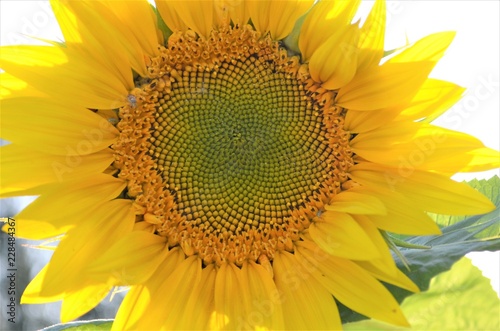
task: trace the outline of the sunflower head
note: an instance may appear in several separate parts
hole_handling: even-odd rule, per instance
[[[72,320],[96,306],[114,286],[130,286],[112,329],[338,329],[342,326],[335,300],[368,317],[400,325],[408,325],[398,305],[380,280],[415,292],[419,289],[396,267],[388,248],[385,232],[405,234],[437,234],[439,229],[425,212],[465,214],[483,213],[493,209],[490,202],[471,188],[448,179],[455,172],[484,170],[498,165],[498,154],[474,138],[434,126],[425,119],[435,117],[459,98],[464,89],[451,83],[427,77],[454,37],[451,32],[433,34],[384,58],[385,2],[377,0],[362,25],[352,22],[360,1],[156,1],[155,6],[140,0],[131,2],[97,1],[51,1],[65,39],[61,45],[3,47],[1,62],[6,90],[2,117],[7,126],[1,134],[13,144],[3,147],[2,167],[7,171],[0,194],[7,196],[34,194],[40,197],[18,215],[20,236],[33,239],[62,238],[50,262],[30,284],[22,297],[25,304],[63,300],[61,320]],[[416,149],[426,157],[405,169],[400,160],[411,159]],[[27,180],[24,175],[34,157],[38,160],[36,176]]]
[[[197,254],[207,264],[235,263],[240,267],[245,260],[272,259],[277,249],[293,250],[293,241],[299,240],[299,235],[341,188],[341,184],[347,181],[347,170],[353,163],[349,143],[350,136],[343,128],[343,109],[333,105],[334,94],[307,76],[307,66],[296,57],[288,57],[286,51],[267,34],[263,36],[248,25],[231,27],[227,25],[211,31],[209,38],[203,39],[189,32],[178,31],[171,35],[166,47],[160,46],[160,55],[151,59],[148,80],[130,94],[134,101],[120,109],[118,128],[122,134],[113,148],[117,156],[115,165],[120,171],[118,176],[128,181],[127,195],[146,209],[142,219],[154,225],[158,234],[167,238],[172,245],[179,245],[189,255]],[[136,130],[140,130],[132,143],[129,135]]]

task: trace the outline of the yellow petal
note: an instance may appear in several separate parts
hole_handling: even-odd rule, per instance
[[[117,73],[110,71],[108,67],[88,60],[81,52],[71,49],[53,46],[26,46],[18,45],[14,47],[6,46],[2,48],[2,56],[0,60],[0,67],[13,76],[24,81],[34,88],[44,93],[63,104],[69,104],[78,107],[101,109],[113,109],[125,105],[128,93],[127,87],[133,87],[133,82],[130,75],[130,81],[125,85]],[[48,82],[46,77],[58,77],[57,82]]]
[[[154,274],[144,284],[132,286],[131,290],[126,295],[116,315],[115,320],[112,326],[112,331],[125,330],[138,330],[138,324],[143,322],[142,319],[149,319],[148,310],[150,306],[156,303],[151,301],[152,295],[157,292],[159,287],[164,283],[165,279],[169,277],[185,259],[184,254],[180,248],[172,248],[162,261]],[[159,325],[162,322],[158,320]]]
[[[85,282],[87,278],[82,271],[89,264],[94,261],[101,252],[104,245],[111,244],[131,231],[135,220],[135,216],[132,211],[132,201],[124,200],[114,200],[104,204],[94,210],[90,217],[87,217],[84,222],[69,231],[60,242],[51,259],[42,290],[42,295],[51,296],[63,292],[78,292],[82,282]],[[101,283],[105,283],[107,278],[100,279]]]
[[[459,100],[465,89],[455,84],[444,81],[433,79],[427,79],[412,100],[405,104],[392,107],[374,110],[369,112],[361,111],[349,111],[346,116],[345,123],[345,128],[356,133],[365,132],[376,129],[393,121],[406,121],[406,122],[425,119],[427,123],[435,119]]]
[[[302,26],[299,38],[299,47],[304,61],[309,60],[314,52],[336,31],[344,28],[351,23],[353,17],[361,1],[355,0],[353,1],[320,1],[315,4],[307,15]]]
[[[17,46],[2,46],[2,57],[0,58],[1,68],[8,72],[7,68],[13,64],[12,67],[22,65],[32,67],[32,66],[39,67],[54,67],[68,62],[68,58],[63,49],[59,47],[49,46],[15,45]]]
[[[355,75],[357,66],[358,48],[357,48],[359,33],[358,27],[354,25],[347,25],[341,27],[333,33],[330,36],[320,47],[315,50],[310,58],[309,67],[310,72],[313,79],[318,82],[322,82],[323,87],[330,89],[337,89],[347,84]]]
[[[395,56],[380,67],[372,67],[359,72],[349,84],[340,90],[337,99],[337,104],[348,109],[359,110],[371,110],[407,104],[414,97],[436,63],[442,56],[454,37],[453,31],[429,35]]]
[[[293,0],[291,1],[250,1],[246,2],[248,11],[253,24],[256,30],[262,33],[269,32],[273,40],[280,40],[286,37],[292,30],[296,21],[300,17],[310,8],[314,1],[308,0]]]
[[[0,75],[0,100],[15,97],[44,97],[43,93],[29,86],[26,82],[11,75],[3,71]]]
[[[106,149],[94,154],[86,155],[51,155],[31,149],[31,148],[14,144],[10,144],[5,146],[0,147],[0,163],[2,171],[2,175],[0,178],[0,196],[5,193],[23,190],[44,184],[83,177],[102,172],[112,163],[114,159],[111,150]],[[36,173],[36,176],[26,175]]]
[[[168,28],[175,32],[176,31],[180,31],[184,32],[189,28],[183,21],[179,15],[176,10],[176,6],[174,5],[173,1],[167,0],[155,0],[155,3],[159,12],[161,16]]]
[[[123,190],[126,184],[121,180],[108,175],[100,174],[96,174],[91,176],[65,181],[61,183],[47,185],[38,189],[40,196],[16,216],[17,225],[16,233],[19,237],[31,239],[42,239],[55,236],[67,231],[83,220],[96,208],[101,204],[116,198]],[[67,208],[67,206],[72,206],[72,208]],[[54,210],[59,211],[54,214]]]
[[[150,291],[143,285],[137,285],[131,287],[120,305],[111,329],[112,331],[136,329],[136,325],[141,318],[146,315],[146,310],[150,301]]]
[[[62,323],[67,323],[85,314],[94,308],[106,297],[112,287],[105,284],[80,284],[80,288],[76,291],[65,295],[65,296],[62,302],[60,315]]]
[[[500,167],[500,152],[489,148],[484,148],[479,148],[469,152],[467,152],[467,157],[469,160],[468,164],[460,169],[460,172],[476,172],[488,170]]]
[[[397,117],[401,112],[401,107],[392,107],[388,108],[373,110],[368,112],[366,111],[361,111],[349,110],[346,115],[345,120],[344,128],[349,131],[353,133],[361,133],[373,130],[378,128],[389,123]]]
[[[430,61],[436,63],[443,56],[445,51],[449,46],[455,37],[456,33],[452,31],[447,32],[442,32],[429,35],[421,39],[412,45],[406,48],[400,53],[389,59],[388,62],[395,63],[399,63],[421,61]]]
[[[250,14],[246,4],[248,3],[245,1],[230,1],[228,4],[228,9],[229,17],[233,23],[233,24],[237,24],[240,26],[245,25],[243,24],[249,23],[248,22],[250,18]]]
[[[386,9],[385,0],[377,0],[361,29],[360,37],[359,41],[358,70],[362,70],[366,68],[378,65],[384,53],[385,22],[386,20]]]
[[[171,1],[166,7],[172,8],[182,20],[187,27],[188,27],[204,38],[208,38],[212,29],[214,28],[214,20],[217,21],[217,16],[222,13],[216,12],[214,4],[212,1],[198,0],[193,0],[191,1]],[[166,20],[165,20],[166,24],[170,23]],[[171,17],[167,14],[169,18]]]
[[[373,195],[367,194],[362,189],[345,191],[338,194],[333,197],[331,203],[325,206],[326,210],[349,213],[352,214],[365,214],[386,215],[386,207]]]
[[[275,255],[273,263],[273,270],[275,277],[275,281],[285,318],[285,328],[297,330],[341,330],[341,323],[337,307],[334,300],[329,293],[311,274],[310,268],[304,266],[300,263],[303,259],[284,251],[280,251]]]
[[[136,42],[140,45],[139,49],[142,50],[143,54],[137,53],[141,55],[146,54],[150,56],[154,56],[159,55],[158,45],[161,40],[158,40],[156,32],[158,28],[156,22],[156,17],[154,12],[151,7],[150,3],[146,0],[136,0],[128,2],[116,1],[107,1],[103,4],[118,18],[121,24],[115,24],[114,26],[119,32],[118,36],[123,39],[119,41],[123,47],[127,43]],[[136,59],[143,61],[142,57]]]
[[[230,330],[243,328],[242,321],[246,316],[246,309],[240,292],[242,288],[241,284],[241,270],[233,264],[226,263],[221,265],[217,273],[215,284],[214,301],[215,299],[215,311],[210,323],[213,329],[226,329]]]
[[[28,285],[25,289],[21,298],[20,303],[23,304],[43,304],[51,302],[55,302],[63,299],[64,295],[62,292],[56,295],[48,296],[41,295],[41,292],[43,285],[47,269],[49,265],[47,263],[42,269]]]
[[[434,79],[427,79],[418,92],[408,105],[405,105],[402,110],[400,116],[396,117],[396,121],[401,120],[407,121],[410,120],[419,120],[424,119],[428,122],[432,121],[457,102],[462,96],[465,90],[466,89],[450,82]]]
[[[37,149],[44,152],[60,155],[86,155],[98,152],[106,148],[113,143],[118,136],[118,130],[104,119],[89,110],[76,108],[70,109],[43,98],[17,98],[3,101],[1,110],[2,122],[2,137],[14,143]],[[37,144],[32,143],[37,140]]]
[[[321,221],[313,222],[309,228],[309,233],[312,239],[326,252],[332,255],[350,259],[364,260],[376,258],[380,256],[377,249],[369,237],[354,219],[347,214],[327,211],[321,215]]]
[[[373,187],[373,194],[377,194],[378,198],[383,202],[387,209],[388,214],[383,216],[375,215],[367,215],[365,216],[379,228],[388,231],[408,235],[420,235],[441,234],[441,231],[434,221],[423,210],[425,209],[415,206],[413,201],[406,199],[401,193],[385,190],[381,190],[377,187]],[[353,215],[358,221],[359,215]]]
[[[396,269],[397,269],[392,256],[389,248],[384,238],[377,227],[374,223],[369,216],[361,215],[353,215],[353,218],[368,236],[376,248],[379,254],[379,258],[369,260],[379,265],[383,266],[388,274],[395,273]]]
[[[241,283],[243,287],[247,292],[246,298],[247,302],[247,313],[242,322],[245,329],[254,329],[281,330],[285,328],[284,318],[281,303],[279,299],[278,291],[274,282],[271,270],[267,270],[261,265],[251,262],[244,262],[242,269],[242,274]]]
[[[401,126],[401,130],[405,130],[405,134],[397,135],[398,129],[392,125],[379,128],[370,132],[358,134],[351,142],[351,147],[356,154],[369,161],[401,168],[408,172],[414,169],[429,170],[446,173],[455,173],[468,165],[472,158],[468,153],[485,147],[478,139],[466,134],[423,123],[407,123]]]
[[[427,62],[399,63],[386,63],[381,66],[372,67],[360,72],[358,71],[355,77],[345,86],[340,89],[336,101],[337,105],[348,109],[357,110],[372,110],[395,106],[406,103],[414,97],[420,87],[426,79],[435,63],[429,61]]]
[[[155,292],[152,292],[149,306],[147,310],[147,315],[152,316],[161,316],[161,318],[142,318],[135,327],[140,330],[180,330],[182,324],[189,324],[189,322],[183,322],[187,315],[193,313],[186,311],[186,304],[194,288],[197,287],[201,279],[202,268],[201,267],[201,260],[196,256],[191,256],[180,263],[168,277],[165,277],[162,283]],[[208,316],[208,311],[204,313]]]
[[[403,326],[410,326],[401,311],[399,305],[388,290],[373,277],[362,268],[351,261],[339,258],[325,254],[321,254],[321,250],[311,242],[297,242],[297,254],[301,257],[297,259],[306,265],[308,269],[312,270],[311,274],[316,279],[337,299],[350,308],[366,316],[391,323]]]
[[[51,7],[58,22],[65,41],[67,43],[82,44],[85,36],[82,36],[82,30],[78,29],[77,19],[74,13],[69,10],[66,6],[64,6],[63,2],[58,0],[50,0]],[[86,37],[90,38],[92,36],[88,35]]]
[[[166,238],[153,234],[141,231],[135,231],[125,235],[99,256],[86,268],[85,272],[94,277],[100,279],[107,276],[112,281],[124,285],[132,285],[141,283],[148,279],[164,258],[168,252],[166,245]]]
[[[356,261],[354,262],[371,274],[371,275],[384,282],[394,285],[412,292],[420,292],[416,284],[401,271],[395,267],[395,273],[389,272],[386,266],[384,264],[383,266],[375,261]]]
[[[74,52],[84,56],[85,62],[92,66],[101,66],[111,71],[113,76],[121,81],[121,84],[129,90],[133,89],[132,67],[141,73],[146,74],[142,53],[136,40],[127,32],[120,31],[120,21],[106,8],[102,2],[94,1],[70,1],[62,0],[53,3],[54,13],[65,36],[70,34],[70,38],[65,40],[68,51]]]
[[[386,242],[370,216],[360,215],[354,215],[353,217],[369,236],[377,248],[380,254],[381,258],[364,261],[353,261],[379,280],[395,285],[413,292],[418,292],[419,290],[417,286],[406,276],[398,269],[396,265]],[[392,222],[399,222],[400,218],[393,218]]]
[[[187,314],[191,314],[198,318],[191,319],[181,318],[178,320],[177,329],[192,330],[199,330],[208,329],[211,312],[215,311],[214,302],[214,296],[216,272],[214,265],[208,265],[202,269],[200,281],[193,287],[190,295],[184,310]]]
[[[253,262],[245,262],[241,269],[232,264],[223,264],[217,272],[215,287],[215,310],[210,323],[212,329],[229,329],[248,330],[252,329],[263,330],[278,330],[284,328],[284,323],[279,294],[274,284],[271,272],[260,265]]]
[[[427,172],[419,170],[407,171],[402,171],[397,168],[392,168],[364,162],[354,166],[351,171],[352,178],[356,181],[374,189],[387,190],[391,190],[402,194],[417,207],[423,210],[436,213],[452,215],[470,215],[487,213],[495,209],[495,206],[484,196],[464,183],[458,183],[444,176],[434,173]]]

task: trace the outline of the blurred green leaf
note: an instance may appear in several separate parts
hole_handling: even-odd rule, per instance
[[[499,213],[500,201],[500,178],[496,176],[488,180],[474,180],[467,183],[489,198],[498,209],[487,214],[475,216],[453,216],[431,215],[441,227],[442,235],[438,236],[418,236],[412,237],[395,235],[396,238],[401,239],[411,245],[429,246],[429,249],[417,249],[400,247],[399,251],[408,263],[410,270],[405,267],[403,262],[395,254],[394,257],[399,268],[412,279],[421,290],[426,290],[429,286],[431,278],[450,269],[453,264],[468,253],[475,251],[495,251],[500,250],[500,217]],[[343,322],[352,322],[366,318],[339,304],[339,310]],[[399,302],[413,293],[388,284],[386,286]]]
[[[111,330],[111,328],[113,321],[108,319],[103,320],[99,319],[100,320],[78,321],[66,323],[58,324],[45,328],[39,331],[62,331],[60,330],[69,331],[107,331]]]
[[[343,330],[346,331],[396,331],[409,330],[411,329],[398,326],[391,325],[386,323],[373,320],[365,320],[361,321],[348,323],[343,325]]]
[[[405,270],[401,261],[397,261],[399,267],[423,290],[428,288],[430,279],[436,275],[449,269],[451,265],[468,253],[474,251],[493,251],[500,250],[500,217],[499,213],[500,201],[500,180],[497,175],[488,180],[473,180],[467,184],[484,194],[494,203],[497,209],[487,214],[469,217],[433,215],[441,226],[442,236],[425,236],[407,237],[403,240],[411,244],[430,246],[430,249],[422,250],[401,248],[400,251],[409,263],[410,271]],[[395,290],[396,297],[400,300],[410,292]]]
[[[481,271],[474,266],[468,258],[463,258],[455,263],[451,269],[433,278],[427,291],[411,295],[404,300],[401,307],[413,330],[500,330],[500,300],[491,286],[489,279],[482,276]],[[373,320],[366,320],[343,325],[345,330],[403,330],[406,328],[396,327]]]
[[[471,181],[467,182],[468,185],[477,190],[486,196],[494,203],[497,208],[500,206],[500,179],[497,175],[487,180],[479,180],[475,179]],[[477,218],[477,222],[480,223],[482,219],[488,219],[488,214],[470,217],[464,216],[453,216],[445,215],[431,214],[431,217],[435,220],[438,225],[443,227],[452,225],[468,218]],[[500,224],[496,225],[497,235],[500,230]],[[498,215],[498,210],[493,212]]]
[[[489,279],[485,278],[477,267],[473,266],[469,258],[462,258],[447,272],[443,273],[432,279],[428,291],[415,294],[405,299],[402,305],[403,310],[413,328],[419,330],[444,330],[448,329],[459,330],[500,330],[500,300],[491,286]]]

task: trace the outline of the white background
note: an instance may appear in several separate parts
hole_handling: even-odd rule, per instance
[[[456,38],[444,57],[432,73],[432,77],[451,81],[468,88],[467,95],[444,116],[435,123],[452,129],[469,133],[481,139],[489,147],[500,149],[499,88],[499,58],[500,6],[498,1],[389,1],[387,5],[388,9],[388,18],[386,44],[386,49],[395,48],[435,32],[451,30],[457,31]],[[1,30],[0,44],[5,45],[25,43],[39,43],[25,35],[54,40],[62,40],[62,36],[46,1],[12,1],[0,0]],[[474,264],[481,268],[484,274],[492,280],[492,284],[498,294],[499,288],[500,252],[482,252],[469,254]],[[489,172],[456,176],[457,180],[476,178],[488,178],[499,173],[498,169]],[[368,1],[362,5],[362,12],[366,12],[374,2]]]

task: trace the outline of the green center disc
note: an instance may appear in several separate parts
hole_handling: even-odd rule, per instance
[[[211,231],[259,228],[264,224],[281,223],[317,189],[328,172],[328,158],[332,151],[327,140],[323,122],[323,115],[305,87],[293,74],[278,71],[274,64],[251,56],[245,59],[222,62],[216,71],[182,71],[178,80],[172,83],[169,93],[159,96],[157,127],[153,133],[153,151],[158,156],[156,161],[162,170],[162,176],[168,188],[175,197],[179,210],[187,221],[196,223]]]

